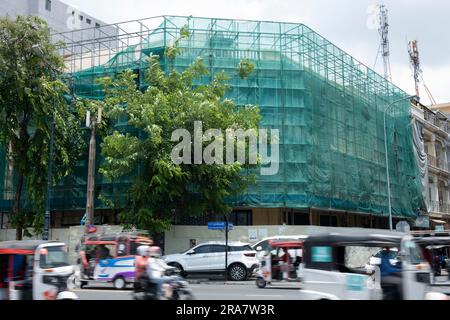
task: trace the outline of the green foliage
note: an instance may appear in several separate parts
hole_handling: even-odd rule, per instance
[[[173,46],[168,46],[166,49],[165,54],[166,58],[172,61],[181,53],[181,49],[179,46],[180,42],[184,39],[186,39],[190,37],[190,32],[188,26],[183,26],[180,30],[180,36],[175,42]]]
[[[248,59],[242,59],[239,64],[238,69],[238,74],[241,79],[245,79],[249,77],[253,72],[255,68],[255,65]]]
[[[30,212],[22,212],[19,205],[22,194],[22,184],[18,183],[16,189],[16,198],[13,210],[12,224],[19,229],[34,226],[37,230],[41,229],[48,170],[50,131],[52,120],[55,125],[53,183],[68,175],[74,163],[81,154],[83,144],[79,130],[79,123],[77,117],[73,115],[64,97],[70,92],[61,79],[64,67],[63,60],[57,51],[58,46],[51,42],[50,31],[45,21],[35,17],[19,17],[15,21],[8,18],[0,18],[0,145],[11,146],[12,150],[9,156],[12,160],[15,173],[23,183],[23,188],[26,192],[28,202],[31,208]]]
[[[255,179],[254,175],[241,173],[243,169],[253,169],[259,165],[233,164],[192,165],[186,164],[176,165],[171,158],[171,152],[178,143],[171,141],[173,131],[180,128],[188,130],[193,138],[195,121],[202,121],[204,133],[209,129],[218,129],[225,134],[226,129],[258,129],[260,119],[259,108],[252,106],[238,106],[231,100],[224,97],[229,88],[227,82],[230,78],[224,73],[218,73],[208,85],[194,85],[208,75],[208,71],[202,59],[198,59],[190,66],[182,72],[173,70],[166,75],[160,65],[159,57],[153,56],[149,58],[149,65],[146,76],[146,82],[150,85],[144,92],[136,88],[135,75],[130,71],[123,72],[114,80],[103,80],[105,91],[104,107],[110,119],[121,117],[128,119],[128,125],[135,129],[132,133],[112,132],[104,138],[101,148],[105,161],[100,170],[104,176],[112,181],[131,175],[133,181],[129,190],[126,208],[120,216],[123,223],[129,226],[160,232],[166,230],[181,214],[194,216],[209,213],[228,213],[232,209],[224,203],[226,198],[243,192]],[[190,35],[186,27],[172,49],[166,50],[166,58],[173,60],[180,52],[177,47],[180,40]],[[251,66],[246,64],[246,76],[250,74]],[[204,148],[212,142],[204,142]]]

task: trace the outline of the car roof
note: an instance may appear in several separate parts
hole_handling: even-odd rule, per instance
[[[211,242],[207,242],[199,244],[196,246],[207,245],[224,245],[226,244],[225,241],[209,241]],[[238,241],[229,241],[228,244],[230,246],[251,246],[249,245],[251,244]]]
[[[404,234],[403,233],[393,232],[389,234],[379,234],[368,232],[361,232],[363,233],[348,234],[334,233],[318,235],[314,235],[309,237],[305,240],[305,245],[310,245],[315,243],[320,244],[325,244],[333,246],[357,245],[368,246],[396,246],[400,243],[403,238]]]
[[[295,239],[293,240],[301,239],[305,239],[309,237],[306,235],[292,235],[290,236],[275,236],[263,238],[262,240],[258,241],[259,242],[270,240],[274,240],[281,239],[279,240],[288,239]]]
[[[446,246],[444,245],[450,246],[450,237],[421,237],[419,238],[414,238],[413,240],[421,245],[437,245]]]
[[[59,243],[63,243],[59,241],[54,241],[32,240],[23,240],[21,241],[8,241],[0,242],[0,249],[7,249],[28,250],[36,250],[40,245],[47,244],[55,244]]]

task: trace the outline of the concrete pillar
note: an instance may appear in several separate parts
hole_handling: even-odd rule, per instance
[[[438,178],[435,176],[430,176],[430,180],[432,180],[432,183],[428,184],[430,185],[430,199],[432,208],[431,208],[433,212],[438,212],[439,210],[439,201],[438,182]]]
[[[434,134],[432,134],[431,137],[431,142],[430,142],[428,150],[430,155],[436,158],[436,138]]]

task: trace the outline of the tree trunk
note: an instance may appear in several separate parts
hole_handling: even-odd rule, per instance
[[[24,177],[22,173],[19,173],[18,181],[15,194],[13,207],[12,210],[12,215],[15,216],[19,214],[20,206],[20,201],[23,187],[23,183]],[[22,235],[23,231],[22,226],[19,222],[17,226],[16,224],[16,240],[22,240]]]

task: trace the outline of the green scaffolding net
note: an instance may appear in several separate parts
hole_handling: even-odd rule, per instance
[[[132,69],[138,76],[139,85],[146,87],[143,78],[149,55],[162,55],[166,47],[172,45],[179,36],[181,27],[188,26],[191,36],[181,42],[182,53],[172,64],[162,57],[161,62],[164,68],[184,69],[198,57],[203,57],[212,77],[223,70],[231,76],[229,97],[239,105],[254,104],[259,106],[263,117],[261,127],[280,131],[280,157],[278,174],[270,176],[258,175],[257,182],[243,194],[230,200],[230,205],[275,208],[319,208],[371,213],[377,215],[388,215],[388,206],[383,116],[387,105],[396,102],[387,118],[388,150],[392,196],[393,215],[400,217],[414,217],[423,204],[419,177],[412,140],[410,106],[407,94],[303,24],[164,16],[156,28],[139,31],[138,41],[115,53],[103,63],[72,73],[75,93],[81,97],[102,99],[102,91],[95,81],[98,77],[112,76],[125,69]],[[235,73],[241,59],[250,59],[255,65],[255,71],[248,79],[242,80]],[[126,189],[127,180],[110,183],[96,177],[103,193],[111,196],[117,188]],[[65,190],[80,188],[85,193],[86,158],[80,165],[80,184],[74,184]],[[80,207],[84,207],[83,196],[80,192]],[[125,121],[116,125],[127,128]]]

